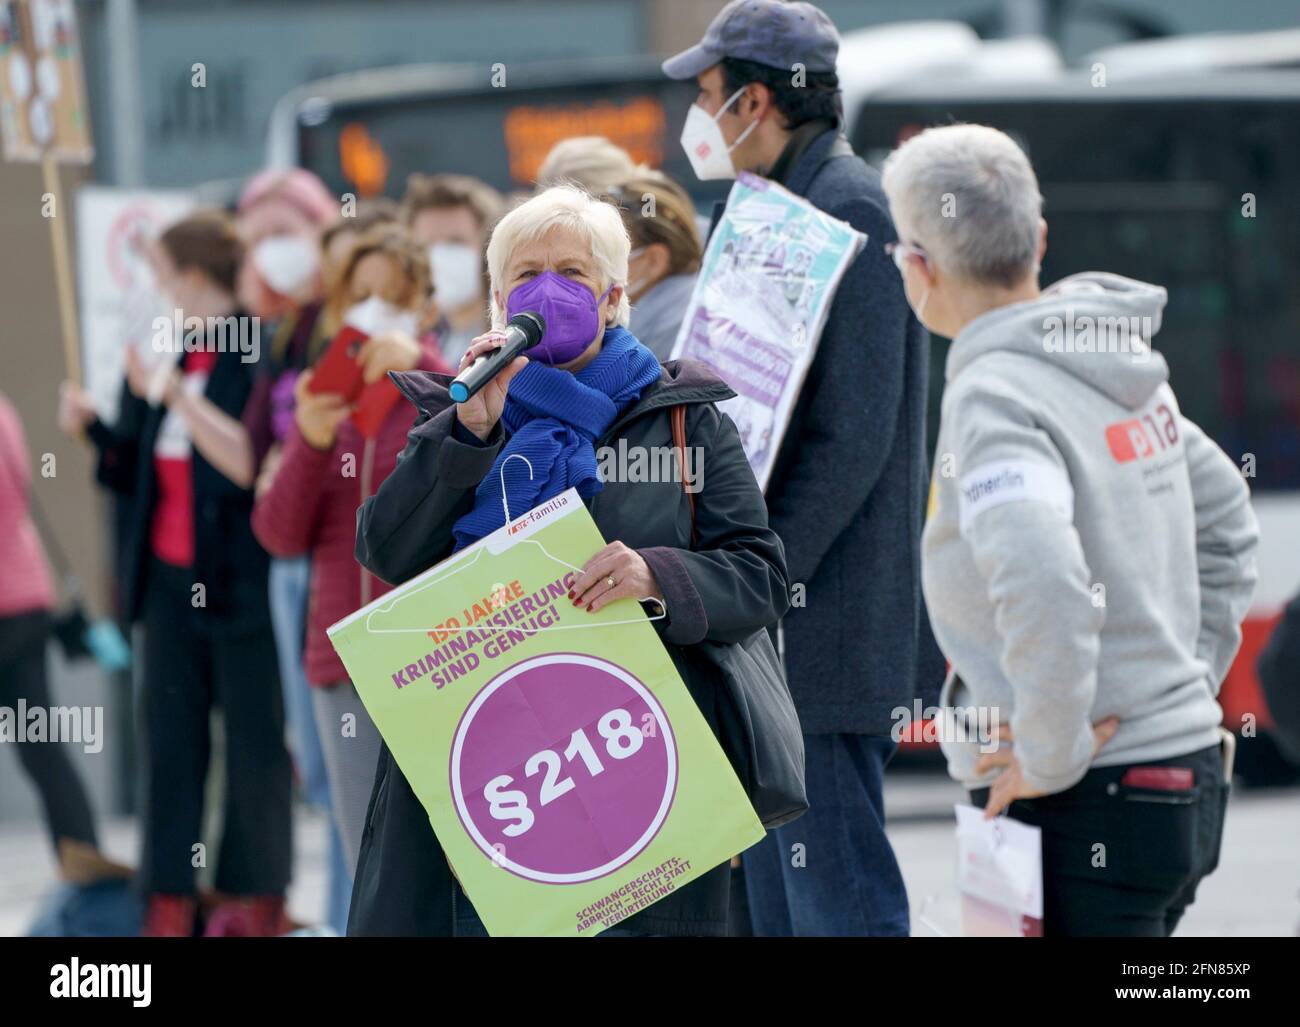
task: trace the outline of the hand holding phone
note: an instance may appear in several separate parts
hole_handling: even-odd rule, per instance
[[[300,375],[295,387],[295,422],[305,441],[315,449],[328,450],[334,447],[339,425],[352,414],[353,404],[337,392],[317,392],[313,387],[315,375],[312,371],[305,371]]]
[[[362,348],[369,338],[367,334],[349,325],[344,325],[334,337],[324,355],[316,365],[309,387],[311,394],[333,393],[350,403],[355,401],[365,384],[363,367],[360,358]]]

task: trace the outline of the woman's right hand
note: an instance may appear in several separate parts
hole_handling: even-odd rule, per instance
[[[503,369],[478,392],[456,408],[458,421],[480,439],[486,441],[502,412],[509,384],[513,377],[528,364],[527,357],[519,356]],[[492,330],[475,338],[461,359],[458,371],[462,372],[468,368],[478,356],[498,348],[505,343],[506,337],[503,331]]]
[[[70,381],[65,381],[60,385],[57,418],[60,429],[67,435],[74,438],[80,436],[96,417],[96,412],[89,393],[79,385]]]
[[[313,393],[308,388],[313,372],[304,370],[295,383],[295,423],[305,441],[316,450],[330,450],[335,445],[339,425],[352,413],[352,406],[338,393]]]

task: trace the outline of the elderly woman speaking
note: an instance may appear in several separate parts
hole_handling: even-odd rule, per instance
[[[1216,696],[1241,640],[1240,625],[1254,588],[1257,529],[1246,486],[1232,461],[1179,408],[1164,359],[1150,348],[1167,298],[1164,288],[1102,272],[1077,273],[1040,292],[1037,275],[1047,236],[1038,184],[1027,157],[1010,137],[986,126],[959,125],[928,129],[905,142],[885,163],[882,182],[902,241],[891,247],[916,316],[934,333],[950,338],[930,511],[923,537],[921,578],[935,636],[954,667],[940,703],[984,726],[983,737],[944,737],[950,770],[990,817],[1000,812],[1042,829],[1044,929],[1046,935],[1168,935],[1218,860],[1227,789]],[[1003,723],[994,752],[987,716]]]
[[[573,604],[594,612],[623,597],[649,601],[667,616],[653,622],[704,717],[717,733],[718,670],[694,650],[704,641],[736,643],[777,622],[789,605],[783,545],[768,525],[765,505],[732,422],[714,406],[733,391],[701,366],[687,362],[662,364],[628,332],[627,274],[629,239],[617,209],[569,186],[542,192],[509,213],[496,225],[487,250],[494,329],[473,342],[461,367],[505,341],[500,328],[516,312],[537,311],[547,323],[544,339],[463,404],[451,404],[445,377],[417,371],[392,376],[420,413],[396,469],[358,514],[357,558],[384,581],[401,582],[504,525],[501,470],[516,453],[528,459],[532,475],[516,460],[503,478],[512,517],[575,487],[608,543],[588,561],[569,594]],[[385,747],[380,757],[353,895],[350,935],[439,935],[484,933],[471,905],[454,881],[424,810]],[[729,872],[725,864],[619,924],[618,933],[715,936],[726,932]],[[672,447],[672,411],[684,407],[687,446],[697,454],[691,495],[679,481],[629,481],[598,473],[596,450],[608,446],[621,453]]]

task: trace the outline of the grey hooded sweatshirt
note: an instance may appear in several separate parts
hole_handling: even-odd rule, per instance
[[[954,340],[948,358],[929,514],[923,537],[923,589],[936,637],[953,667],[940,704],[1010,724],[1027,788],[1050,794],[1074,786],[1090,767],[1136,763],[1187,754],[1216,744],[1221,712],[1215,697],[1242,638],[1239,627],[1253,593],[1258,529],[1244,479],[1227,455],[1179,412],[1164,359],[1147,345],[1159,328],[1166,290],[1111,274],[1085,273],[1062,280],[1035,299],[992,310],[971,321]],[[965,740],[951,737],[954,721],[945,717],[949,736],[942,743],[951,775],[969,788],[988,785],[996,774],[975,775],[973,762],[990,747],[969,731]],[[1119,730],[1094,758],[1092,723],[1118,715]]]

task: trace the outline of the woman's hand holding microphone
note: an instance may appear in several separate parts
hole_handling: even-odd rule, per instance
[[[481,440],[486,441],[494,426],[501,416],[509,384],[513,377],[527,365],[528,359],[521,355],[504,368],[471,397],[456,407],[457,417],[461,424]],[[463,372],[480,356],[504,345],[508,339],[503,331],[491,330],[475,338],[461,359],[458,371]]]

